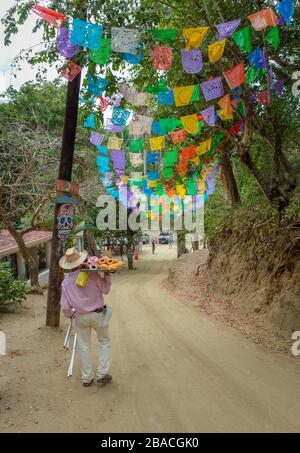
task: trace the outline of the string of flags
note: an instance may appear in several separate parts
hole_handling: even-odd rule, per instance
[[[85,118],[84,126],[90,130],[90,142],[98,149],[97,164],[103,185],[112,196],[119,197],[118,187],[124,184],[149,196],[153,193],[183,196],[201,193],[211,194],[214,189],[214,179],[220,164],[215,165],[210,174],[203,168],[200,176],[199,165],[212,162],[216,151],[222,152],[225,134],[217,131],[219,122],[230,122],[228,135],[237,136],[243,133],[245,112],[242,97],[244,83],[254,87],[265,79],[271,85],[262,91],[251,93],[250,102],[260,102],[263,106],[270,102],[270,95],[282,96],[283,82],[275,79],[265,46],[252,47],[251,28],[257,31],[264,31],[264,41],[276,51],[280,43],[280,26],[292,24],[294,9],[293,0],[282,0],[276,7],[278,15],[269,7],[248,16],[250,24],[241,27],[241,18],[215,25],[219,38],[207,46],[208,63],[217,63],[223,56],[229,38],[246,54],[245,60],[226,70],[223,74],[194,85],[169,87],[163,76],[155,85],[146,86],[143,92],[138,92],[135,87],[125,83],[118,84],[118,92],[113,99],[104,95],[110,81],[98,75],[87,73],[87,93],[95,100],[94,107],[104,114],[103,133],[98,132],[97,113],[91,113]],[[72,60],[82,48],[88,49],[89,60],[98,65],[108,65],[114,51],[120,54],[127,63],[132,65],[141,64],[146,57],[146,44],[142,42],[145,34],[137,30],[121,27],[112,27],[109,38],[102,25],[74,18],[70,29],[63,26],[67,18],[62,14],[35,4],[33,10],[37,15],[57,28],[57,52],[68,60],[61,75],[71,82],[81,71],[80,65]],[[174,45],[181,37],[185,46],[179,50],[183,70],[189,74],[199,74],[204,67],[204,54],[200,48],[211,27],[184,28],[181,32],[171,29],[156,29],[145,32],[151,41],[149,55],[154,69],[158,71],[168,71],[174,62]],[[178,118],[163,118],[156,120],[148,114],[121,107],[122,98],[127,103],[147,113],[153,96],[159,106],[173,106],[179,108],[203,101],[210,104],[201,111],[183,115]],[[214,131],[214,135],[193,145],[188,144],[180,149],[186,141],[196,140],[204,127]],[[133,171],[144,165],[144,170],[131,172],[130,178],[126,175],[127,163]],[[107,137],[107,133],[120,134],[127,130],[125,139],[114,134]],[[232,124],[236,112],[241,119]],[[169,149],[169,140],[173,147]],[[132,196],[129,190],[126,196]]]

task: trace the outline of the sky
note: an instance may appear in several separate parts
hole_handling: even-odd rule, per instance
[[[27,81],[34,79],[36,71],[35,69],[25,62],[23,62],[21,71],[16,72],[17,78],[15,79],[12,75],[10,66],[15,56],[23,49],[28,48],[41,42],[41,32],[31,33],[37,17],[37,16],[33,14],[31,15],[23,26],[21,26],[18,33],[12,37],[12,44],[8,47],[4,47],[4,32],[2,24],[0,22],[0,93],[3,93],[7,89],[10,84],[17,88]],[[0,0],[0,18],[2,18],[7,10],[16,3],[16,0]],[[57,75],[57,70],[49,68],[47,75],[47,79],[50,80],[54,79]]]

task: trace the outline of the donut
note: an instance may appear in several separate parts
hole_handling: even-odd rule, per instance
[[[88,263],[90,264],[97,263],[98,261],[98,257],[94,256],[92,256],[88,258]]]
[[[106,264],[107,260],[107,258],[106,257],[102,257],[98,259],[98,263],[101,264],[99,265]]]
[[[108,258],[107,263],[109,266],[113,264],[114,264],[114,260],[113,259],[109,259]]]

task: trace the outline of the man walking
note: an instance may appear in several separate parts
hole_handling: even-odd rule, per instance
[[[152,254],[156,253],[155,252],[155,244],[156,246],[155,240],[153,237],[151,242],[152,246]]]
[[[81,370],[83,386],[88,387],[93,383],[94,379],[91,357],[91,332],[93,328],[96,332],[99,343],[99,354],[97,376],[97,383],[103,384],[111,381],[112,377],[109,373],[111,354],[111,341],[108,326],[103,327],[103,321],[105,308],[103,295],[108,295],[111,285],[111,277],[109,273],[104,273],[104,278],[100,276],[97,272],[92,272],[88,274],[87,282],[85,287],[78,286],[76,282],[82,265],[86,259],[88,254],[86,251],[80,252],[75,248],[66,249],[66,254],[60,259],[59,266],[66,270],[70,270],[70,274],[62,281],[62,292],[60,304],[64,315],[69,318],[75,317],[75,326],[77,337],[77,345],[81,366]]]

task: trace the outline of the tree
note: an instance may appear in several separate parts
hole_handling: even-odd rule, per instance
[[[48,218],[49,212],[49,204],[54,194],[54,185],[53,170],[57,165],[57,160],[51,152],[57,145],[57,141],[51,137],[38,127],[34,131],[26,124],[12,120],[8,123],[0,117],[1,130],[0,139],[0,152],[1,156],[0,171],[0,186],[2,194],[2,202],[0,206],[0,221],[8,230],[15,240],[28,267],[31,281],[31,291],[41,293],[38,276],[39,272],[37,254],[25,246],[24,235],[29,232],[43,227]],[[3,127],[5,122],[5,130]]]

